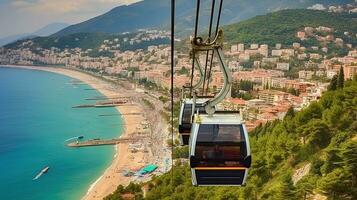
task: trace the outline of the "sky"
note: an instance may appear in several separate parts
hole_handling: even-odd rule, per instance
[[[104,13],[117,6],[131,4],[140,0],[0,0],[0,38],[13,35],[33,32],[51,23],[64,23],[73,24],[81,22]]]

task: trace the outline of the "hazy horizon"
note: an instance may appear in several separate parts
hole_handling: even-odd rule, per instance
[[[60,23],[75,24],[102,14],[118,6],[132,4],[141,0],[78,0],[74,1],[68,0],[13,0],[15,1],[8,0],[0,1],[0,27],[2,27],[0,33],[0,38],[16,35],[34,32],[52,23]]]

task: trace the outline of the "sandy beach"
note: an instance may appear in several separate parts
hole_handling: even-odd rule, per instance
[[[111,165],[105,171],[89,188],[87,194],[82,198],[86,200],[95,200],[102,199],[113,192],[114,192],[118,185],[126,185],[133,181],[144,181],[149,179],[149,177],[140,178],[134,177],[136,176],[127,177],[122,174],[126,170],[137,170],[150,163],[156,164],[160,167],[158,171],[168,170],[165,164],[170,154],[166,148],[166,134],[160,134],[167,130],[167,125],[160,121],[153,129],[151,126],[151,131],[147,130],[142,122],[153,123],[153,121],[158,120],[159,116],[153,117],[149,117],[142,114],[138,115],[133,113],[145,113],[146,108],[136,100],[143,98],[144,94],[139,94],[133,90],[129,90],[110,83],[104,80],[85,73],[64,68],[50,67],[15,66],[14,66],[5,66],[8,67],[12,67],[29,69],[34,70],[41,70],[61,74],[81,81],[89,85],[103,94],[108,97],[118,96],[128,97],[131,99],[130,103],[115,107],[121,114],[124,124],[124,132],[122,133],[122,137],[136,137],[140,134],[148,133],[151,139],[138,141],[137,143],[124,143],[116,145],[116,153]],[[139,151],[132,151],[131,145],[140,145]],[[146,135],[141,135],[139,136],[143,137]],[[166,158],[166,161],[161,160]]]

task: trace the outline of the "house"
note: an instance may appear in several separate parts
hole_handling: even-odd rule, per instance
[[[301,40],[305,40],[306,38],[306,33],[304,31],[300,31],[296,33],[298,34],[296,36]]]
[[[290,64],[288,63],[277,63],[277,69],[285,71],[288,71],[290,67]]]
[[[312,79],[312,78],[315,73],[312,71],[308,71],[303,70],[299,71],[299,79],[306,79],[308,80]]]
[[[289,94],[288,93],[275,90],[262,90],[264,91],[259,91],[258,96],[259,94],[259,99],[263,100],[266,102],[264,103],[272,104],[279,101],[286,100],[289,96]]]

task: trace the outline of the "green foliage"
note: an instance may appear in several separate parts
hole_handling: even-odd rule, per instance
[[[316,189],[316,182],[318,178],[317,176],[309,175],[307,175],[297,182],[296,186],[299,199],[301,199],[306,200],[308,195],[312,195],[314,190],[315,187]]]
[[[159,98],[160,102],[161,100],[164,104],[169,101],[169,98],[164,96],[160,96]]]
[[[118,186],[115,192],[104,198],[104,200],[119,200],[123,199],[122,196],[124,194],[129,194],[127,193],[134,194],[135,196],[135,200],[141,200],[143,199],[143,195],[142,191],[141,186],[140,184],[131,183],[126,187],[124,187],[121,185]]]
[[[189,151],[188,146],[183,146],[185,147],[176,147],[174,148],[173,157],[175,159],[179,158],[183,158],[187,159],[189,156]]]
[[[189,70],[187,68],[183,67],[177,72],[179,75],[189,75]]]
[[[143,85],[146,89],[151,90],[157,88],[158,88],[157,84],[151,81],[146,78],[141,78],[143,79],[139,79],[138,83],[141,85]]]
[[[6,45],[5,48],[12,49],[17,49],[21,47],[23,42],[31,40],[33,41],[33,45],[28,46],[31,50],[35,50],[38,48],[50,49],[53,47],[55,47],[62,50],[67,49],[81,48],[83,50],[92,49],[93,51],[89,52],[87,56],[97,57],[101,56],[112,57],[114,56],[112,52],[106,51],[99,51],[100,46],[102,45],[104,40],[111,40],[118,39],[122,41],[124,37],[131,38],[135,37],[136,33],[130,33],[125,35],[121,34],[111,34],[105,33],[96,32],[92,33],[76,33],[63,36],[54,36],[54,35],[47,37],[37,37],[32,39],[20,40],[16,42]],[[129,44],[128,42],[119,42],[120,46],[118,50],[124,51],[129,50],[143,49],[147,49],[148,46],[153,45],[169,44],[169,39],[166,38],[162,39],[156,39],[148,41],[143,41],[140,43]]]
[[[242,80],[238,82],[238,81],[233,82],[231,92],[232,97],[237,98],[243,98],[244,100],[248,100],[252,98],[252,95],[250,93],[253,89],[253,82],[244,80]],[[247,91],[243,93],[239,91],[242,90]]]
[[[333,76],[328,87],[328,89],[329,91],[334,90],[338,89],[337,88],[338,79],[338,75],[334,75],[336,76]]]
[[[146,99],[142,99],[142,100],[146,106],[150,108],[151,109],[155,109],[155,105],[150,101]]]
[[[289,93],[296,96],[299,96],[300,94],[299,90],[292,88],[288,88],[287,91]]]
[[[344,73],[343,68],[341,65],[337,80],[337,88],[341,89],[342,88],[344,87]]]
[[[343,169],[339,168],[333,171],[320,179],[318,182],[318,188],[320,192],[328,196],[332,199],[348,199],[346,198],[351,195],[348,193],[350,193],[348,185],[345,180],[349,180],[348,179],[347,175]]]
[[[285,45],[290,45],[294,42],[301,42],[296,36],[296,32],[308,26],[312,27],[325,26],[333,28],[339,33],[342,33],[337,35],[352,44],[357,44],[356,38],[353,39],[343,35],[345,31],[353,33],[357,32],[357,25],[355,15],[338,14],[321,11],[301,9],[294,9],[290,10],[283,10],[256,17],[237,23],[230,25],[224,27],[225,36],[230,43],[254,43],[267,44],[271,46],[277,43],[281,43]],[[334,55],[343,53],[345,56],[347,52],[339,52],[341,48],[333,47],[331,45],[330,52]],[[318,46],[315,40],[309,39],[302,43],[306,46]],[[310,42],[310,44],[306,43]]]

